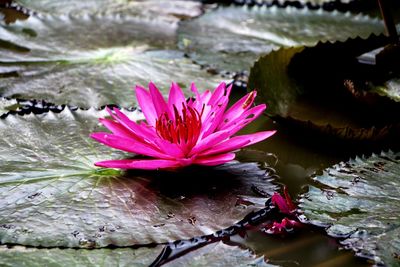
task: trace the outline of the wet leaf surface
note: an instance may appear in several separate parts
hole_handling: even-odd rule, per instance
[[[50,249],[42,248],[30,248],[19,246],[9,248],[2,246],[4,247],[0,247],[0,265],[6,267],[18,266],[33,267],[40,267],[44,266],[48,267],[71,266],[81,267],[97,266],[101,267],[112,266],[117,266],[121,267],[126,266],[137,266],[144,267],[148,266],[161,250],[161,247],[151,248],[141,248],[133,249],[129,248],[109,249],[96,249],[92,250],[84,249],[64,249],[54,248]]]
[[[0,117],[5,115],[6,114],[11,110],[15,110],[15,109],[18,104],[16,100],[14,99],[12,99],[0,98]]]
[[[250,212],[264,207],[265,197],[260,197],[256,192],[261,191],[271,195],[276,188],[271,182],[271,178],[255,163],[244,163],[234,162],[214,168],[190,168],[174,172],[141,172],[135,171],[125,172],[109,169],[94,168],[93,163],[100,160],[113,159],[129,156],[98,144],[88,138],[89,133],[101,130],[96,118],[104,116],[105,112],[91,109],[87,111],[78,110],[73,112],[66,108],[58,114],[51,112],[40,115],[10,116],[0,122],[0,132],[3,137],[0,142],[0,239],[2,243],[49,247],[59,246],[66,247],[104,247],[109,245],[124,246],[137,244],[158,243],[207,234],[231,225],[241,219]],[[141,118],[141,113],[135,111],[129,115],[136,119]]]
[[[355,251],[356,255],[372,259],[375,263],[390,266],[396,266],[400,264],[399,258],[400,244],[399,240],[400,230],[399,212],[400,208],[400,175],[400,153],[388,152],[383,152],[379,155],[374,154],[369,157],[358,157],[347,162],[342,162],[325,170],[323,174],[314,178],[318,186],[310,186],[308,192],[302,197],[300,207],[311,224],[326,226],[326,230],[329,235],[343,239],[341,243],[347,248]]]
[[[217,243],[208,245],[183,256],[175,260],[164,265],[164,266],[168,267],[179,266],[203,266],[205,267],[218,265],[219,266],[239,266],[272,267],[277,265],[266,264],[264,257],[258,257],[253,254],[250,250],[243,250],[236,246],[229,246],[221,242]]]
[[[350,37],[361,36],[365,38],[372,33],[378,34],[383,32],[383,25],[379,20],[360,15],[351,15],[350,13],[328,12],[320,10],[316,11],[307,9],[266,7],[245,7],[229,6],[231,7],[220,7],[205,14],[198,18],[180,23],[179,31],[180,46],[190,53],[191,57],[201,63],[209,64],[225,70],[234,71],[247,70],[258,57],[280,47],[286,47],[304,45],[314,45],[319,41],[326,41],[345,40]]]
[[[79,14],[87,13],[94,14],[119,14],[127,16],[139,16],[139,17],[151,20],[157,20],[169,22],[177,22],[181,19],[194,17],[201,14],[201,4],[195,1],[183,1],[177,0],[165,1],[151,0],[137,1],[121,0],[117,1],[109,0],[88,0],[84,1],[74,0],[61,0],[56,1],[48,0],[17,0],[16,3],[35,12],[61,15],[70,13]]]
[[[187,88],[191,82],[196,82],[201,90],[214,88],[221,80],[220,76],[210,74],[185,57],[183,53],[174,49],[176,27],[174,24],[128,16],[106,15],[84,15],[62,15],[57,17],[52,15],[30,16],[28,20],[9,25],[3,24],[0,28],[0,74],[1,78],[0,95],[28,99],[43,99],[56,104],[68,104],[83,107],[99,107],[109,103],[127,107],[136,105],[132,87],[136,84],[147,86],[149,79],[156,83],[166,95],[173,80]]]
[[[55,248],[51,249],[41,248],[28,248],[20,246],[16,246],[11,248],[4,247],[0,247],[0,264],[5,267],[10,266],[16,266],[37,267],[46,266],[50,267],[57,266],[65,266],[66,262],[70,266],[130,266],[149,266],[161,251],[161,246],[150,248],[143,247],[134,249],[128,248],[106,249],[108,248],[90,250],[86,249],[63,249]],[[180,266],[211,266],[217,264],[220,266],[274,266],[265,263],[263,257],[256,257],[251,251],[242,249],[236,246],[229,246],[220,242],[199,249],[164,265],[169,267]]]
[[[345,86],[348,79],[370,76],[374,70],[359,64],[356,60],[356,56],[385,44],[386,40],[383,36],[372,36],[366,40],[358,38],[349,40],[345,42],[327,43],[320,43],[314,47],[302,47],[282,49],[273,52],[259,59],[252,68],[249,79],[249,88],[258,88],[262,99],[269,104],[268,113],[285,123],[301,128],[310,129],[316,132],[351,140],[380,140],[394,137],[400,129],[396,115],[399,111],[400,105],[385,105],[385,108],[368,105],[356,99]],[[307,68],[303,67],[307,64]]]

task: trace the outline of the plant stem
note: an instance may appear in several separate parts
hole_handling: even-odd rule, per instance
[[[379,5],[381,13],[382,16],[385,24],[385,29],[392,43],[399,43],[399,39],[395,23],[392,15],[390,11],[390,1],[392,0],[378,0]]]

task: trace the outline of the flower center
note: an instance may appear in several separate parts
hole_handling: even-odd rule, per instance
[[[201,122],[202,110],[201,115],[196,109],[187,106],[183,104],[183,108],[180,114],[174,105],[174,119],[171,119],[165,111],[156,121],[156,131],[159,137],[169,141],[169,142],[182,145],[187,151],[191,149],[197,142],[200,135],[202,123]]]

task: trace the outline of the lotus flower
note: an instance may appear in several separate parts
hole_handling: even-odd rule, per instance
[[[226,83],[221,83],[213,92],[207,91],[200,94],[193,83],[190,88],[195,95],[195,99],[186,100],[182,91],[176,83],[172,84],[167,102],[154,84],[150,82],[149,91],[139,86],[135,88],[137,99],[146,120],[139,123],[131,120],[118,109],[107,109],[113,119],[100,119],[101,123],[113,133],[102,132],[92,133],[92,138],[110,147],[149,157],[144,159],[134,159],[112,160],[97,162],[96,166],[111,168],[132,169],[170,169],[182,167],[194,164],[199,165],[213,166],[229,162],[235,158],[234,151],[261,141],[273,135],[276,131],[264,131],[246,135],[234,136],[237,132],[258,117],[266,108],[265,104],[253,106],[257,91],[251,91],[228,109],[228,102],[232,86],[226,87]]]

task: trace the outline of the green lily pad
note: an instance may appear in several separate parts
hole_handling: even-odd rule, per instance
[[[11,110],[15,110],[15,107],[18,105],[17,100],[13,99],[0,98],[0,117],[6,114]]]
[[[87,111],[78,110],[73,112],[66,108],[58,114],[51,112],[40,115],[10,116],[0,121],[0,133],[2,137],[0,141],[0,243],[5,244],[14,244],[49,247],[104,247],[109,245],[122,246],[172,241],[210,233],[229,226],[243,218],[249,212],[262,208],[266,199],[253,192],[260,190],[272,194],[276,187],[262,168],[257,163],[244,163],[234,162],[213,168],[192,168],[171,172],[143,172],[138,171],[124,172],[117,170],[93,167],[94,162],[109,159],[127,158],[129,155],[99,144],[88,137],[89,133],[101,130],[97,118],[105,116],[105,112],[91,109]],[[128,114],[135,119],[141,119],[142,114],[137,111]]]
[[[326,41],[345,40],[350,37],[361,36],[365,38],[372,33],[381,33],[384,29],[381,21],[361,15],[353,15],[349,13],[330,12],[319,10],[299,9],[291,7],[284,8],[270,7],[243,7],[231,6],[229,7],[220,7],[207,13],[200,17],[189,21],[182,22],[178,30],[181,47],[185,49],[193,58],[201,63],[214,65],[225,70],[234,71],[249,69],[253,62],[260,56],[280,47],[286,47],[304,45],[314,45],[319,41]]]
[[[358,157],[353,160],[341,163],[325,170],[323,174],[314,178],[318,185],[309,187],[309,191],[301,199],[300,207],[307,219],[313,224],[327,226],[326,230],[329,235],[344,239],[340,242],[347,248],[355,251],[356,255],[374,260],[376,264],[384,264],[388,266],[398,266],[400,262],[399,258],[400,246],[399,238],[400,232],[400,153],[388,152],[383,152],[379,155],[374,154],[369,157]]]
[[[161,247],[147,248],[143,247],[135,249],[129,248],[105,249],[95,249],[91,250],[85,249],[63,249],[55,248],[51,249],[43,248],[28,248],[20,246],[16,246],[11,248],[4,247],[0,247],[0,265],[5,267],[10,266],[43,267],[42,266],[54,267],[59,266],[82,266],[149,266],[161,251]],[[236,246],[229,246],[219,242],[199,249],[168,263],[163,266],[209,266],[217,264],[220,266],[272,266],[265,263],[263,257],[257,258],[251,251],[242,249]]]
[[[167,1],[149,0],[141,1],[119,0],[90,0],[84,1],[74,0],[70,1],[66,0],[57,1],[45,0],[17,0],[16,3],[32,11],[42,13],[55,14],[59,15],[72,13],[77,14],[121,14],[131,16],[139,16],[143,18],[154,20],[162,20],[172,22],[176,22],[183,18],[189,18],[197,16],[202,13],[201,4],[195,1],[185,1],[175,0]]]
[[[278,120],[302,128],[309,129],[336,137],[352,140],[380,140],[393,137],[399,132],[400,128],[396,114],[399,106],[380,108],[373,108],[369,105],[357,101],[344,85],[348,77],[363,75],[363,67],[359,66],[355,56],[385,44],[386,40],[383,36],[372,36],[365,40],[360,38],[352,39],[345,42],[327,43],[320,43],[313,47],[306,47],[284,48],[274,51],[258,60],[251,70],[248,87],[259,89],[260,98],[269,105],[267,112]],[[308,68],[303,68],[306,63]]]
[[[84,107],[94,106],[98,107],[108,104],[117,104],[121,106],[134,106],[136,102],[132,87],[136,84],[147,86],[149,81],[155,82],[166,96],[172,81],[177,82],[187,88],[193,80],[201,90],[214,88],[220,81],[221,77],[206,72],[184,56],[183,52],[169,49],[174,46],[175,34],[174,26],[168,28],[155,21],[146,21],[134,17],[106,16],[59,16],[46,15],[41,17],[31,16],[27,21],[20,21],[11,25],[1,25],[0,30],[0,73],[2,77],[0,85],[0,94],[8,97],[28,99],[43,99],[56,104],[69,104]]]
[[[160,247],[152,248],[141,248],[133,249],[129,248],[107,249],[95,249],[91,250],[85,249],[65,249],[55,248],[51,249],[43,248],[32,248],[17,246],[10,248],[3,246],[0,249],[0,265],[4,267],[20,266],[31,267],[40,267],[44,266],[48,267],[73,266],[88,266],[139,266],[144,267],[149,266],[155,257],[160,253],[161,249]]]

